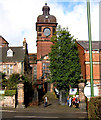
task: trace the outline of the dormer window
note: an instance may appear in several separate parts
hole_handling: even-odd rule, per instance
[[[7,52],[7,57],[13,57],[13,52],[10,48]]]

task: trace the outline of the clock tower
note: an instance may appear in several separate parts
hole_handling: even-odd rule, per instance
[[[56,17],[52,15],[50,15],[50,8],[45,2],[45,7],[44,5],[42,9],[43,13],[43,14],[38,16],[37,19],[36,25],[37,37],[37,59],[39,59],[43,56],[44,56],[49,53],[51,49],[50,48],[50,47],[52,43],[51,44],[50,40],[56,30],[57,23],[56,22]]]
[[[43,64],[46,65],[42,62],[45,60],[43,60],[46,55],[48,58],[48,54],[51,50],[50,46],[52,45],[51,38],[56,30],[57,24],[56,17],[52,15],[50,15],[50,7],[46,5],[48,4],[46,2],[44,7],[43,5],[42,12],[43,10],[43,14],[38,16],[37,19],[36,25],[37,37],[37,79],[40,79],[43,75]]]

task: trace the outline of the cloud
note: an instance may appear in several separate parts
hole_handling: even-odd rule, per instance
[[[72,11],[69,11],[67,7],[67,11],[65,8],[65,13],[63,12],[64,10],[63,6],[54,13],[57,18],[59,24],[63,26],[61,27],[68,27],[71,34],[74,35],[75,38],[78,38],[78,40],[88,40],[88,30],[87,15],[87,7],[86,3],[83,3],[83,2],[74,6]],[[94,4],[96,3],[92,3],[91,6],[91,20],[92,36],[92,40],[99,40],[99,5],[98,3]],[[70,4],[72,8],[72,3],[70,3]]]
[[[0,35],[2,35],[10,44],[10,46],[14,45],[12,46],[20,45],[21,47],[24,37],[26,38],[28,44],[28,48],[30,53],[34,53],[37,52],[36,49],[36,26],[35,24],[37,20],[38,15],[42,14],[42,8],[44,5],[46,1],[47,0],[4,0],[0,1]],[[84,3],[77,4],[72,6],[72,4],[71,2],[69,8],[66,9],[66,5],[64,8],[63,4],[53,1],[48,0],[47,2],[50,7],[50,14],[56,16],[58,24],[61,25],[63,26],[61,27],[68,27],[71,34],[74,35],[75,38],[78,38],[78,40],[86,40],[88,39],[87,22],[86,5],[85,1]],[[99,8],[98,3],[94,4],[92,3],[93,8],[91,12],[92,22],[92,37],[94,40],[98,40],[98,29],[99,23],[98,19],[99,15]],[[70,9],[71,6],[72,8],[72,10],[68,10]]]
[[[36,41],[36,37],[35,24],[37,20],[37,16],[42,13],[41,12],[42,6],[44,5],[45,1],[43,0],[43,2],[40,0],[36,1],[30,0],[2,0],[4,1],[0,1],[0,16],[2,16],[2,19],[0,19],[0,25],[3,25],[0,28],[0,34],[9,42],[11,46],[14,45],[14,46],[18,45],[22,45],[23,38],[26,37],[28,44],[30,53],[31,52],[36,52],[36,47],[35,49]]]

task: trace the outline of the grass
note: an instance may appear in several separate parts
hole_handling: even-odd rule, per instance
[[[54,92],[50,92],[48,91],[43,97],[43,99],[46,95],[47,96],[49,100],[54,100],[58,99],[55,94]]]

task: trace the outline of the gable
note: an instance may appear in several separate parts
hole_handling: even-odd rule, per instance
[[[8,46],[9,43],[1,36],[0,37],[0,46]]]

